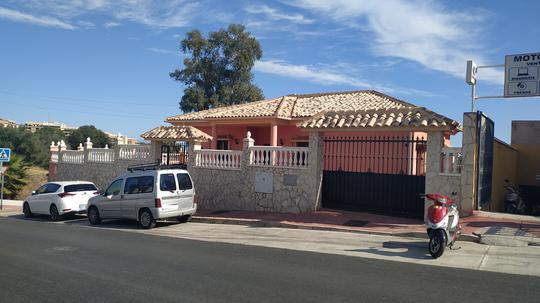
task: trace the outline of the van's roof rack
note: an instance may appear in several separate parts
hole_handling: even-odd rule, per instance
[[[162,165],[158,163],[149,163],[147,164],[142,164],[132,165],[128,166],[127,170],[130,172],[137,171],[155,170],[168,169],[187,169],[187,165],[185,164],[166,165]]]

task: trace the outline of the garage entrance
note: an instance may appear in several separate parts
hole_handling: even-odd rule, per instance
[[[424,201],[420,196],[425,190],[426,153],[427,143],[425,138],[407,136],[401,137],[372,137],[350,136],[348,137],[325,137],[324,142],[324,157],[322,199],[322,206],[328,208],[357,211],[369,211],[402,216],[423,218]]]

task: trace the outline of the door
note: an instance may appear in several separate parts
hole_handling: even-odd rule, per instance
[[[41,189],[40,193],[35,196],[36,198],[34,203],[37,207],[37,213],[42,214],[50,214],[50,206],[53,202],[57,200],[58,196],[56,196],[58,190],[61,186],[58,184],[53,183],[49,183],[45,185],[43,189]]]
[[[125,183],[121,202],[122,216],[123,218],[137,219],[139,210],[142,206],[150,207],[154,207],[154,176],[138,176],[136,177],[128,177]]]
[[[160,192],[159,197],[161,198],[161,202],[162,208],[164,212],[171,211],[177,211],[180,207],[180,201],[179,194],[177,188],[176,179],[174,173],[164,173],[159,175],[159,186]]]
[[[43,214],[44,203],[44,199],[42,195],[46,192],[46,190],[48,183],[43,185],[34,191],[36,193],[29,197],[27,201],[29,205],[32,212],[38,214]]]
[[[178,194],[180,201],[179,209],[182,210],[192,209],[194,207],[193,202],[194,190],[192,182],[189,174],[185,173],[177,173],[178,189]]]
[[[111,183],[102,196],[100,197],[99,206],[100,213],[103,218],[121,218],[121,203],[120,205],[121,198],[121,194],[123,179],[117,179]]]

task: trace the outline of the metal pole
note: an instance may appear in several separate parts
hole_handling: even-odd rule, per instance
[[[0,166],[1,178],[1,182],[0,199],[0,210],[4,209],[3,208],[3,199],[4,181],[4,172],[2,171],[3,169],[3,161],[0,161]]]
[[[472,86],[471,99],[471,112],[474,112],[474,102],[476,98],[475,93],[475,84],[472,84],[474,85],[470,85]]]

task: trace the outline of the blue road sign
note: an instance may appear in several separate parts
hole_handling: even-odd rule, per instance
[[[9,162],[10,160],[11,153],[11,149],[9,148],[0,148],[0,162]]]

